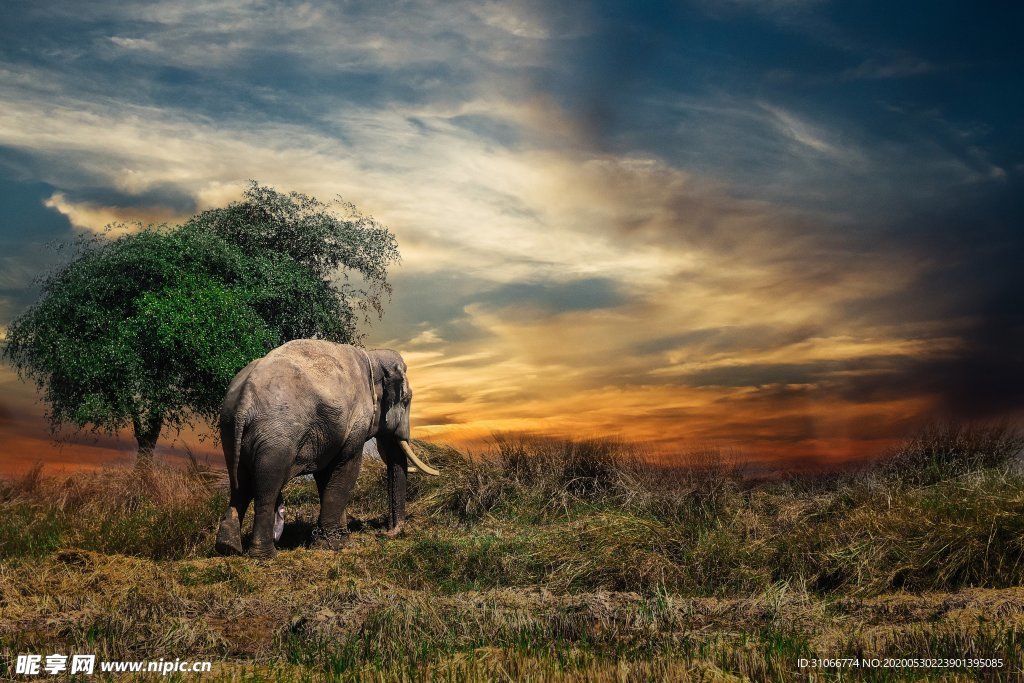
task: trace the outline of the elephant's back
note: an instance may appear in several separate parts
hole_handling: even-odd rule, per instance
[[[255,393],[262,403],[292,409],[303,407],[316,410],[326,404],[342,403],[366,378],[365,360],[360,364],[361,355],[355,347],[318,340],[303,339],[287,343],[273,350],[257,362],[244,380],[248,390]]]

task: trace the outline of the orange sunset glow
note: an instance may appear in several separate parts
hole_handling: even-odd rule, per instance
[[[669,462],[694,449],[713,445],[766,469],[830,467],[876,457],[930,419],[1019,420],[1024,402],[1022,281],[1024,140],[1011,102],[1021,99],[1019,56],[961,35],[953,42],[920,29],[894,8],[889,18],[819,3],[672,3],[616,13],[578,2],[562,9],[527,3],[413,3],[399,12],[310,7],[239,16],[228,10],[173,1],[146,8],[80,8],[89,36],[69,30],[69,14],[36,6],[11,19],[7,47],[0,48],[0,328],[4,329],[39,297],[37,280],[65,256],[46,245],[100,232],[112,222],[174,223],[240,198],[248,180],[329,200],[340,194],[396,235],[403,260],[388,273],[394,292],[382,318],[360,328],[367,346],[398,349],[409,365],[415,437],[479,451],[497,433],[515,432],[575,438],[614,437],[641,444],[651,457]],[[37,462],[66,470],[132,461],[134,440],[64,433],[65,445],[52,442],[36,389],[0,364],[0,474],[23,472]],[[157,452],[180,461],[188,451],[220,466],[217,442],[165,432]]]

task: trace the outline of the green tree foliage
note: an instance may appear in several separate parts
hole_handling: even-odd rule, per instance
[[[381,225],[344,204],[329,205],[299,193],[284,194],[252,182],[241,202],[201,213],[176,228],[150,226],[114,239],[99,237],[82,240],[76,258],[43,281],[41,299],[10,325],[4,354],[23,378],[33,381],[41,391],[53,431],[65,425],[109,433],[132,427],[142,457],[151,454],[163,427],[178,429],[199,420],[214,421],[230,379],[246,364],[276,346],[294,338],[318,337],[340,342],[357,341],[357,311],[382,313],[382,297],[390,293],[386,268],[400,258],[394,236]],[[349,274],[360,280],[359,288],[350,283]]]
[[[361,311],[382,314],[382,297],[392,292],[386,278],[388,265],[400,259],[395,236],[371,217],[360,214],[352,204],[339,202],[330,205],[300,193],[283,194],[253,182],[245,194],[245,201],[200,213],[185,224],[182,229],[213,233],[239,247],[249,258],[279,260],[284,257],[306,269],[297,280],[294,271],[272,273],[274,280],[267,282],[260,309],[282,324],[282,331],[287,339],[300,338],[314,331],[328,338],[352,338],[355,334],[355,319],[350,304],[354,302]],[[287,308],[294,307],[297,296],[312,297],[309,307],[322,308],[317,319],[320,325],[327,325],[326,315],[336,315],[339,326],[335,331],[291,329],[289,324],[302,325],[298,319],[289,319]],[[329,277],[339,269],[343,280],[340,286],[329,283]],[[350,284],[350,273],[362,280],[359,288]]]

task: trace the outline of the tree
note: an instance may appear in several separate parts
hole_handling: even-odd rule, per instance
[[[329,205],[299,193],[284,194],[252,182],[241,201],[200,213],[176,228],[150,226],[114,239],[99,237],[82,240],[75,259],[42,281],[42,298],[9,326],[4,354],[23,378],[34,382],[42,393],[52,431],[66,425],[109,434],[132,427],[141,459],[151,455],[163,428],[179,429],[200,419],[212,424],[231,378],[247,363],[288,340],[314,336],[344,343],[357,341],[358,312],[383,314],[382,298],[392,291],[386,279],[388,266],[399,259],[395,238],[387,229],[341,202]],[[357,274],[362,286],[352,286],[348,275]]]

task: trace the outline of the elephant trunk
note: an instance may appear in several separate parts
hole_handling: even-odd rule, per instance
[[[405,517],[406,485],[408,465],[405,452],[400,449],[396,452],[393,442],[387,445],[387,476],[389,507],[388,535],[397,534],[403,526]]]
[[[407,440],[402,440],[399,442],[402,449],[405,453],[408,459],[417,469],[425,474],[432,476],[439,476],[440,472],[428,465],[419,458],[417,456]]]
[[[389,522],[387,535],[393,536],[399,533],[404,526],[407,482],[407,475],[409,471],[419,471],[432,476],[439,476],[439,472],[425,463],[416,455],[408,441],[403,439],[388,439],[383,442],[385,449],[382,453],[385,457],[387,468],[387,476],[389,507]],[[378,441],[379,446],[383,443]]]

